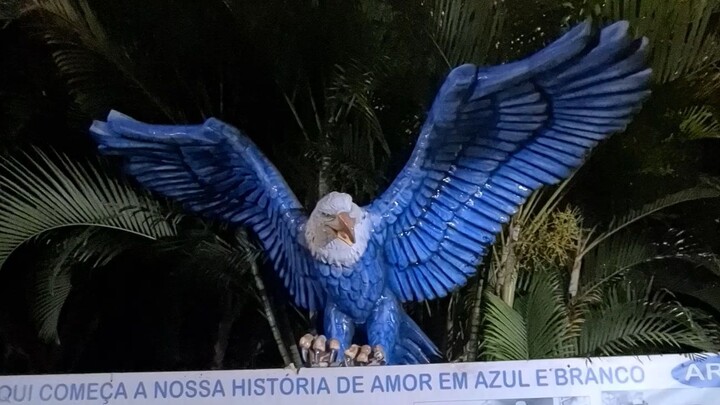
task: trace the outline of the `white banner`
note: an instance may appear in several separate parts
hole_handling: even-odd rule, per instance
[[[438,364],[419,366],[385,366],[288,370],[280,369],[226,371],[171,372],[0,376],[0,404],[251,404],[255,405],[286,404],[300,405],[319,404],[348,405],[354,404],[433,405],[453,404],[460,405],[720,405],[720,356],[708,355],[694,361],[688,356],[658,356],[539,360],[531,361]]]

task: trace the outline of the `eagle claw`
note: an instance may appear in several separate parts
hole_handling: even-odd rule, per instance
[[[336,339],[328,339],[323,335],[314,336],[311,334],[305,334],[299,341],[299,345],[302,357],[303,365],[307,367],[336,367],[367,366],[382,365],[386,364],[385,350],[379,344],[374,347],[367,345],[361,346],[354,344],[344,351],[342,360],[339,358],[340,346],[340,342]]]

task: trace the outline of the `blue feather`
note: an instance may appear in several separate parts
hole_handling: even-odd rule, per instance
[[[399,221],[383,224],[389,231],[383,244],[393,257],[389,262],[403,263],[402,272],[412,269],[418,278],[401,283],[400,298],[407,300],[415,295],[427,297],[427,288],[433,288],[439,296],[463,284],[502,228],[530,194],[544,185],[556,184],[581,165],[589,150],[612,134],[625,128],[648,95],[650,71],[644,61],[648,41],[630,38],[627,23],[621,22],[605,28],[598,33],[587,23],[580,24],[546,48],[523,60],[493,67],[476,68],[465,64],[451,71],[436,97],[408,166],[368,209],[390,205]],[[406,179],[425,173],[426,179],[415,187],[407,186]],[[394,248],[396,235],[402,235],[403,249]],[[396,192],[395,185],[404,184],[402,199]],[[409,202],[407,194],[410,190],[414,195]]]

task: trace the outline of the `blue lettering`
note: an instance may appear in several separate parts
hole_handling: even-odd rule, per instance
[[[644,382],[645,378],[644,369],[641,367],[637,366],[633,366],[630,371],[631,377],[631,378],[635,383],[639,383]]]
[[[194,398],[198,393],[196,385],[197,385],[197,381],[193,380],[189,380],[186,385],[186,397],[190,398]]]
[[[80,400],[84,399],[85,395],[85,384],[77,384],[73,383],[71,384],[70,385],[70,396],[71,400]]]
[[[232,383],[232,396],[243,396],[282,395],[313,395],[323,393],[330,394],[329,385],[325,376],[319,379],[313,378],[299,377],[295,378],[285,377],[281,379],[276,378],[240,379],[234,379]],[[350,388],[349,378],[339,377],[337,381],[337,392],[342,393],[349,392]],[[212,396],[225,396],[224,387],[221,380],[216,380],[213,391]]]
[[[467,374],[463,372],[461,373],[453,372],[453,388],[456,389],[467,389],[468,385],[467,378]]]
[[[225,393],[223,384],[222,384],[221,380],[217,379],[215,382],[215,384],[212,395],[214,397],[218,396],[225,397]],[[201,383],[206,382],[209,389],[209,381],[207,380],[202,380]]]
[[[616,380],[620,383],[624,384],[628,382],[627,369],[624,367],[618,367],[615,374]],[[624,373],[622,377],[618,374],[621,371],[625,372]]]
[[[401,375],[386,375],[384,379],[380,376],[375,376],[373,380],[370,392],[399,392],[404,391],[408,392],[418,390],[422,391],[425,389],[431,390],[430,382],[432,377],[426,373],[418,375],[411,374]]]
[[[241,380],[233,379],[232,386],[232,393],[233,397],[238,396],[243,396],[250,395],[250,387],[251,383],[249,379],[248,380],[242,379]],[[247,392],[246,389],[246,381],[247,383]]]
[[[362,393],[364,392],[363,385],[362,376],[354,376],[352,382],[353,380],[352,388],[353,386],[353,393]]]
[[[549,384],[545,381],[547,378],[547,370],[545,369],[537,369],[536,372],[536,385],[539,386],[548,386]]]
[[[360,393],[364,392],[362,376],[353,376],[351,381],[349,377],[338,377],[337,392],[341,394],[350,392],[351,391],[354,393]]]
[[[561,386],[567,385],[568,383],[568,379],[566,375],[568,371],[562,368],[558,368],[554,370],[555,372],[555,379],[556,385]]]
[[[439,385],[440,389],[445,390],[452,389],[452,387],[450,384],[451,380],[450,378],[451,374],[446,372],[443,372],[439,374]]]
[[[613,380],[612,368],[608,367],[606,368],[600,368],[600,380],[602,381],[606,381],[611,384],[612,384],[614,379]]]
[[[137,399],[139,397],[138,396],[142,395],[142,397],[146,399],[147,397],[146,390],[143,382],[140,382],[136,388],[133,397],[133,399]]]
[[[90,400],[96,400],[98,399],[97,395],[99,390],[98,383],[92,383],[88,384],[88,395],[87,399]]]
[[[488,386],[483,372],[479,371],[476,377],[475,388],[476,389],[480,387],[488,388]]]
[[[53,387],[48,384],[43,384],[40,389],[40,393],[39,394],[42,401],[49,401],[52,397],[52,388]],[[42,394],[44,393],[46,389],[50,392],[46,395]]]
[[[125,399],[127,399],[128,398],[127,393],[125,386],[123,382],[120,382],[114,396],[114,399],[117,399],[121,397]]]
[[[439,378],[440,382],[439,383],[440,389],[446,390],[449,389],[467,389],[468,385],[467,374],[463,372],[462,373],[454,372],[452,373],[440,373]],[[421,384],[422,382],[422,377],[426,374],[421,374]],[[428,382],[427,380],[429,390],[429,379]]]
[[[182,397],[183,393],[183,384],[180,380],[175,380],[170,383],[169,389],[170,393],[170,394],[172,398],[178,398]]]
[[[188,398],[216,396],[225,396],[224,388],[220,380],[215,380],[212,391],[211,391],[211,381],[206,379],[200,380],[191,380],[184,381],[179,380],[167,381],[156,381],[154,385],[154,392],[155,398],[179,398],[183,397]],[[245,391],[245,381],[240,379],[241,385],[235,379],[233,382],[233,395],[237,395],[237,390],[242,390],[241,395],[252,395]]]
[[[707,357],[689,360],[674,367],[671,372],[673,379],[687,386],[707,388],[720,386],[720,356],[710,356]],[[640,376],[632,378],[634,380]]]
[[[303,390],[303,393],[307,395],[309,392],[307,386],[309,382],[308,379],[304,378],[298,378],[297,385],[297,390],[299,395],[300,390]]]
[[[280,389],[281,393],[285,395],[289,395],[293,393],[293,381],[289,378],[286,377],[281,380],[280,381]]]
[[[53,394],[53,398],[56,400],[63,401],[68,398],[69,393],[69,389],[67,385],[62,383],[57,385],[56,384]]]
[[[337,380],[337,390],[336,388],[337,393],[343,394],[349,392],[350,388],[350,379],[346,377],[340,376],[339,376]]]
[[[615,368],[611,367],[599,368],[600,369],[574,367],[554,369],[555,384],[559,386],[570,385],[614,384],[613,383],[625,384],[632,380],[634,383],[640,383],[644,381],[645,377],[644,371],[641,367],[635,366],[629,368],[620,366]],[[548,385],[540,382],[541,376],[544,380],[546,370],[536,370],[538,386],[546,386]]]
[[[110,383],[103,383],[100,387],[100,396],[103,400],[108,401],[108,400],[113,398],[112,388],[113,388],[112,384]]]
[[[31,384],[17,385],[17,384],[12,386],[6,385],[0,386],[0,402],[22,402],[26,400],[31,401],[32,399],[32,390],[33,386]]]
[[[570,376],[570,385],[583,385],[583,382],[581,378],[582,372],[583,371],[579,368],[573,367],[574,368],[570,368],[569,372]]]
[[[199,396],[205,398],[209,397],[210,395],[210,384],[209,380],[201,380],[199,384],[198,391]]]

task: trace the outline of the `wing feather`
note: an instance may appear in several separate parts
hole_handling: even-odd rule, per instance
[[[256,233],[269,259],[298,305],[314,311],[322,305],[324,297],[314,277],[312,259],[300,235],[306,221],[306,216],[299,202],[276,169],[250,140],[236,129],[214,118],[208,119],[204,124],[179,126],[146,124],[112,110],[105,121],[95,121],[90,130],[102,154],[118,156],[123,159],[125,171],[142,185],[150,190],[180,202],[189,211],[208,217],[251,228]]]
[[[597,31],[587,22],[579,25],[538,53],[518,62],[487,68],[464,65],[451,71],[436,97],[408,163],[389,188],[367,208],[371,213],[382,218],[375,235],[385,247],[391,288],[403,300],[423,300],[443,296],[467,281],[503,226],[532,192],[545,185],[555,184],[571,175],[583,162],[590,150],[613,133],[624,130],[649,94],[650,69],[646,66],[647,38],[635,39],[630,36],[627,22],[621,21]]]

